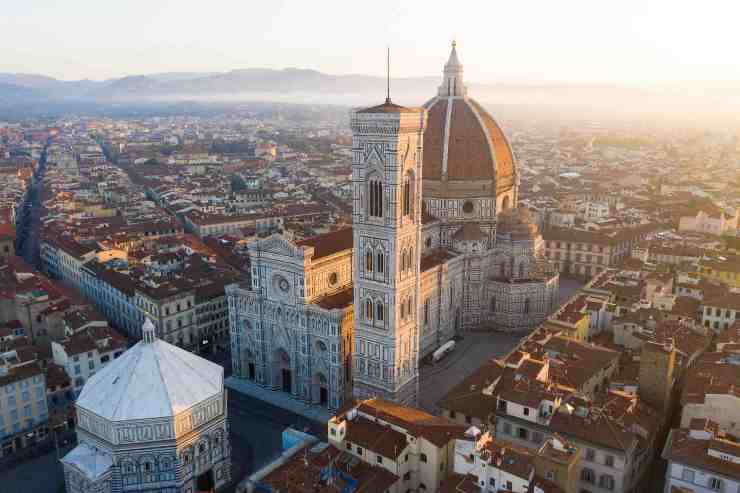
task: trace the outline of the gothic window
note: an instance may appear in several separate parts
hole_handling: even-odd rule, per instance
[[[505,264],[502,262],[499,266],[499,271],[500,277],[505,277]]]
[[[410,183],[409,179],[404,180],[403,193],[403,215],[407,217],[410,213],[411,198],[410,195]]]
[[[430,301],[428,298],[425,300],[424,307],[424,325],[427,325],[429,322],[429,317]]]
[[[494,295],[491,299],[490,305],[491,309],[492,312],[496,312],[496,298]]]
[[[369,213],[371,217],[383,217],[383,190],[382,183],[377,180],[371,180],[369,183]]]
[[[525,267],[523,262],[519,266],[519,276],[520,278],[524,278]]]
[[[413,248],[414,247],[410,248],[408,252],[407,267],[410,271],[412,269],[412,265],[413,265],[412,261],[413,257]]]
[[[526,298],[524,302],[524,306],[523,313],[528,314],[530,311],[530,299],[528,298]]]
[[[384,318],[384,307],[383,303],[378,302],[376,306],[376,317],[377,321],[382,322],[383,322]]]
[[[410,296],[407,300],[407,308],[406,310],[409,317],[411,317],[412,313],[412,301]]]
[[[365,309],[366,315],[366,320],[371,321],[373,320],[373,303],[369,298],[366,302],[366,311]]]
[[[402,320],[404,320],[406,316],[406,306],[405,301],[402,301],[401,304],[401,311],[400,316]]]
[[[372,252],[369,248],[366,254],[366,272],[372,272],[373,270],[373,254]]]
[[[377,257],[377,272],[382,274],[384,271],[384,255],[382,252],[378,252]]]

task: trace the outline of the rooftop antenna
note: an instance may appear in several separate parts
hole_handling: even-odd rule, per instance
[[[388,44],[387,47],[387,58],[386,62],[387,70],[387,93],[386,104],[390,104],[391,103],[390,94],[390,48]]]

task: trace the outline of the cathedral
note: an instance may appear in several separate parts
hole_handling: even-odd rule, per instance
[[[464,331],[528,331],[539,324],[557,307],[559,280],[557,270],[545,260],[543,239],[527,210],[517,208],[518,176],[514,152],[498,123],[467,93],[462,68],[454,42],[437,95],[420,107],[402,107],[388,99],[380,105],[351,112],[352,145],[353,228],[295,242],[277,234],[250,244],[251,284],[228,285],[233,374],[274,390],[290,393],[294,398],[336,410],[349,398],[379,397],[412,405],[418,396],[419,360]]]

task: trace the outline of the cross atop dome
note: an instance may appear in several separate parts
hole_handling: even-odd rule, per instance
[[[443,74],[443,82],[439,89],[439,97],[464,97],[467,93],[467,89],[464,84],[463,79],[463,67],[459,60],[456,49],[457,43],[453,38],[451,52],[448,60],[444,67]]]

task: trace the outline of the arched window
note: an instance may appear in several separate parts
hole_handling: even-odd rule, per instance
[[[491,299],[490,306],[491,311],[494,312],[496,311],[496,298],[494,295]]]
[[[408,216],[411,211],[410,207],[411,203],[410,190],[410,181],[408,178],[404,181],[403,192],[403,199],[402,203],[403,209],[403,215]]]
[[[407,308],[406,310],[409,317],[413,316],[412,315],[412,302],[411,297],[409,297],[406,302],[407,304]]]
[[[383,213],[383,190],[381,181],[371,180],[369,183],[369,214],[373,217],[382,217]]]
[[[382,274],[384,271],[384,255],[382,252],[378,252],[377,257],[377,272]]]
[[[523,313],[528,314],[530,311],[530,299],[528,298],[526,298],[524,302],[524,306]]]
[[[371,250],[368,250],[366,254],[366,272],[372,272],[373,270],[373,254]]]
[[[381,323],[384,319],[384,307],[383,303],[378,302],[376,305],[376,319]]]
[[[429,318],[430,300],[428,297],[425,301],[424,306],[424,318],[423,322],[426,326],[429,322]]]
[[[524,278],[524,276],[525,268],[524,263],[520,263],[519,268],[519,276],[520,278]]]
[[[366,302],[366,318],[369,322],[373,320],[373,305],[372,301],[368,299]]]
[[[499,266],[499,274],[501,278],[505,277],[505,264],[502,262]]]
[[[402,301],[401,304],[401,311],[400,315],[402,320],[404,320],[406,316],[406,305],[405,301]]]

